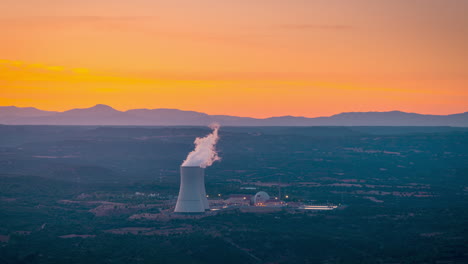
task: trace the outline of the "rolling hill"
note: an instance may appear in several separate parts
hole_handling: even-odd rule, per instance
[[[184,125],[191,126],[208,125],[213,122],[217,122],[225,126],[445,126],[468,127],[468,112],[449,115],[428,115],[398,111],[380,112],[348,112],[326,117],[319,117],[313,118],[290,116],[272,117],[263,119],[222,115],[209,115],[205,113],[172,109],[133,109],[125,111],[119,111],[107,105],[99,104],[90,108],[74,109],[62,112],[45,111],[30,107],[23,108],[12,106],[0,106],[0,124],[11,125],[120,125],[155,126],[169,126]]]

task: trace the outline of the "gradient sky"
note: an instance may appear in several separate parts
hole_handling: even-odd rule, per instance
[[[468,1],[464,0],[227,0],[168,1],[148,0],[0,0],[0,105],[33,106],[45,110],[63,110],[88,107],[98,103],[107,104],[119,110],[135,108],[174,108],[220,114],[259,117],[290,115],[314,117],[352,111],[382,111],[397,110],[430,114],[448,114],[468,111]]]

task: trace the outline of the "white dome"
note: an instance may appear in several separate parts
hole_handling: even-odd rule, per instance
[[[269,201],[270,197],[266,192],[262,191],[261,191],[257,193],[256,193],[254,197],[253,198],[253,203],[256,204],[261,203],[265,203],[268,199]]]

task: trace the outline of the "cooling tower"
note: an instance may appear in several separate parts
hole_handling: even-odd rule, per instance
[[[179,194],[177,202],[175,209],[175,212],[180,213],[199,213],[203,212],[209,208],[208,201],[206,195],[204,180],[204,169],[200,167],[186,166],[181,166],[180,169],[181,178]]]

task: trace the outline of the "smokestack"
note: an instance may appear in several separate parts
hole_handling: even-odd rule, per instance
[[[206,193],[204,181],[204,168],[196,166],[181,166],[180,168],[181,180],[179,194],[176,206],[174,211],[178,213],[201,213],[209,209],[208,201],[206,197]]]
[[[219,138],[218,134],[219,126],[218,124],[213,124],[209,126],[214,130],[210,134],[202,138],[195,138],[195,149],[191,152],[190,152],[180,168],[181,180],[179,194],[176,206],[174,211],[178,213],[200,213],[210,209],[206,194],[204,179],[204,169],[220,159],[216,151],[215,146]]]

